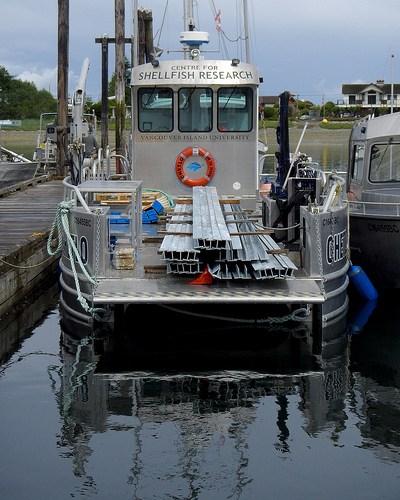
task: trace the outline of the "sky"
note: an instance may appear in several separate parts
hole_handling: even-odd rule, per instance
[[[379,79],[400,82],[400,0],[289,0],[248,0],[250,19],[251,60],[258,68],[264,80],[260,91],[261,95],[277,95],[285,90],[316,103],[336,100],[341,97],[341,84],[346,83],[374,82]],[[0,0],[0,63],[14,76],[35,83],[38,88],[44,88],[56,95],[57,57],[57,0]],[[83,61],[87,56],[91,62],[86,91],[95,101],[101,96],[101,56],[99,44],[95,44],[95,38],[106,34],[114,36],[114,0],[70,0],[69,71],[69,87],[72,94],[78,79]],[[164,49],[163,59],[181,58],[180,53],[168,52],[179,50],[179,34],[183,29],[183,0],[139,0],[139,6],[153,11],[155,43]],[[196,0],[195,7],[197,29],[210,32],[210,42],[207,50],[216,51],[222,48],[215,26],[212,4],[221,12],[222,27],[227,37],[233,40],[242,34],[240,0]],[[236,56],[244,60],[244,46],[225,39],[229,59]],[[132,34],[132,0],[126,0],[126,37]],[[203,54],[210,59],[225,58],[225,51]],[[110,49],[110,76],[114,68],[114,51]],[[162,31],[160,32],[166,4],[167,8]],[[128,47],[125,55],[131,55]]]

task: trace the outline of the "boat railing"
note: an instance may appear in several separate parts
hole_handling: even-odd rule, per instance
[[[400,217],[400,203],[392,202],[386,202],[378,201],[380,202],[364,201],[353,201],[349,200],[347,201],[349,208],[350,214],[364,215],[373,216],[388,217],[386,216]]]
[[[83,196],[83,195],[79,189],[78,186],[71,184],[71,179],[68,175],[63,181],[64,189],[64,198],[67,202],[73,199],[78,200],[86,212],[91,213],[91,211]]]

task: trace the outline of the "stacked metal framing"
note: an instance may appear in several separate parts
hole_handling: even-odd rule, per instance
[[[254,221],[248,219],[247,215],[237,203],[225,203],[221,204],[215,187],[194,187],[193,192],[193,204],[177,204],[166,228],[168,233],[164,238],[160,248],[161,257],[167,262],[167,269],[168,273],[191,274],[202,272],[206,263],[209,270],[214,277],[222,280],[243,279],[262,279],[291,277],[297,268],[287,255],[275,253],[281,250],[278,244],[268,235],[263,232]]]

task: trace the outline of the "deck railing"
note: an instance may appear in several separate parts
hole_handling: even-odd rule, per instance
[[[348,201],[348,203],[350,214],[365,215],[381,217],[386,217],[390,216],[395,217],[400,217],[400,203],[390,202],[352,201]]]

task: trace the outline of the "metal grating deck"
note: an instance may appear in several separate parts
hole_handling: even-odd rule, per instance
[[[323,303],[325,299],[317,283],[313,280],[299,278],[282,280],[241,282],[217,282],[212,285],[190,285],[189,279],[179,278],[174,278],[170,276],[153,279],[139,278],[113,279],[101,279],[93,298],[94,304],[124,304],[177,303],[205,304],[209,303],[218,304],[226,303],[239,304],[275,304],[282,303],[287,304],[291,303],[295,304],[304,303],[310,304]]]

